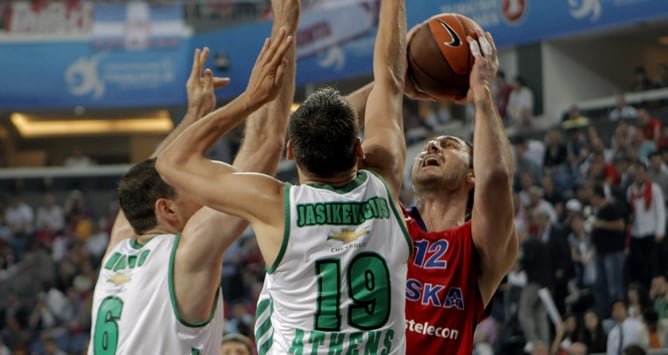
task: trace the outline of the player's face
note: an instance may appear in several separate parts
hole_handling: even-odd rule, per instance
[[[221,350],[221,355],[252,355],[244,344],[237,342],[230,341],[222,345]]]
[[[464,182],[469,169],[469,148],[463,140],[457,137],[449,136],[440,136],[427,143],[423,151],[416,156],[412,171],[413,183],[416,187],[436,181],[441,181],[453,188],[457,187]]]

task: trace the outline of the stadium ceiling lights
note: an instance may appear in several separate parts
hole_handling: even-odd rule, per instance
[[[25,138],[39,138],[43,137],[91,135],[114,134],[131,134],[135,133],[154,134],[165,134],[172,130],[173,126],[172,120],[166,110],[160,110],[146,117],[118,118],[111,119],[105,118],[89,118],[79,119],[51,118],[33,114],[17,113],[12,113],[10,119],[21,136]]]

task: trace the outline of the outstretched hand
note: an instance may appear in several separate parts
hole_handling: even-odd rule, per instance
[[[229,85],[230,79],[226,77],[214,77],[211,69],[202,70],[208,57],[209,51],[209,47],[204,47],[203,50],[196,49],[193,60],[192,70],[186,84],[188,104],[188,109],[197,113],[197,118],[202,117],[212,111],[216,106],[216,97],[214,91]]]
[[[281,87],[287,65],[287,61],[284,58],[288,50],[293,44],[293,37],[287,35],[287,31],[285,27],[281,27],[278,34],[275,38],[268,38],[265,42],[252,70],[246,90],[256,102],[261,105],[274,99],[278,94]]]
[[[499,64],[496,48],[492,37],[490,33],[477,30],[477,40],[467,35],[467,40],[469,44],[470,51],[474,58],[474,64],[469,79],[469,89],[466,97],[456,101],[457,103],[462,104],[470,103],[474,102],[478,99],[484,99],[488,89],[490,91],[494,81],[498,70]]]

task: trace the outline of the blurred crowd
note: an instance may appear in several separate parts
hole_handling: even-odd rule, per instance
[[[520,77],[508,85],[502,72],[495,90],[500,111],[511,135],[517,172],[514,180],[516,225],[521,241],[521,256],[495,296],[490,315],[476,330],[477,353],[482,354],[569,354],[582,346],[590,353],[605,352],[610,344],[627,346],[635,343],[643,349],[668,348],[668,285],[665,278],[668,273],[668,242],[665,238],[668,185],[668,126],[668,104],[662,100],[629,106],[620,94],[615,106],[593,117],[572,106],[558,125],[542,131],[534,124],[532,95]],[[118,206],[114,200],[102,215],[90,208],[85,191],[72,190],[59,202],[52,193],[45,192],[42,203],[31,207],[19,194],[8,195],[0,205],[0,354],[84,354],[88,342],[92,292]],[[250,229],[225,253],[222,284],[225,299],[226,333],[252,336],[256,299],[262,286],[264,266],[254,235]],[[409,146],[435,135],[447,133],[448,124],[455,121],[470,127],[473,114],[469,108],[442,102],[425,102],[406,104],[406,135]],[[407,205],[414,203],[411,187],[407,185],[401,199]]]

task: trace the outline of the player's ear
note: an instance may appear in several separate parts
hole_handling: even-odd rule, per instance
[[[178,218],[177,209],[173,201],[165,198],[158,198],[155,203],[154,207],[156,216],[159,222],[163,221],[170,225],[178,222]]]
[[[294,160],[294,153],[292,149],[292,147],[291,140],[288,140],[286,146],[286,159],[289,160]]]
[[[470,187],[470,188],[474,188],[475,186],[475,177],[472,169],[469,169],[468,173],[467,171],[466,181],[467,185],[471,186]]]

